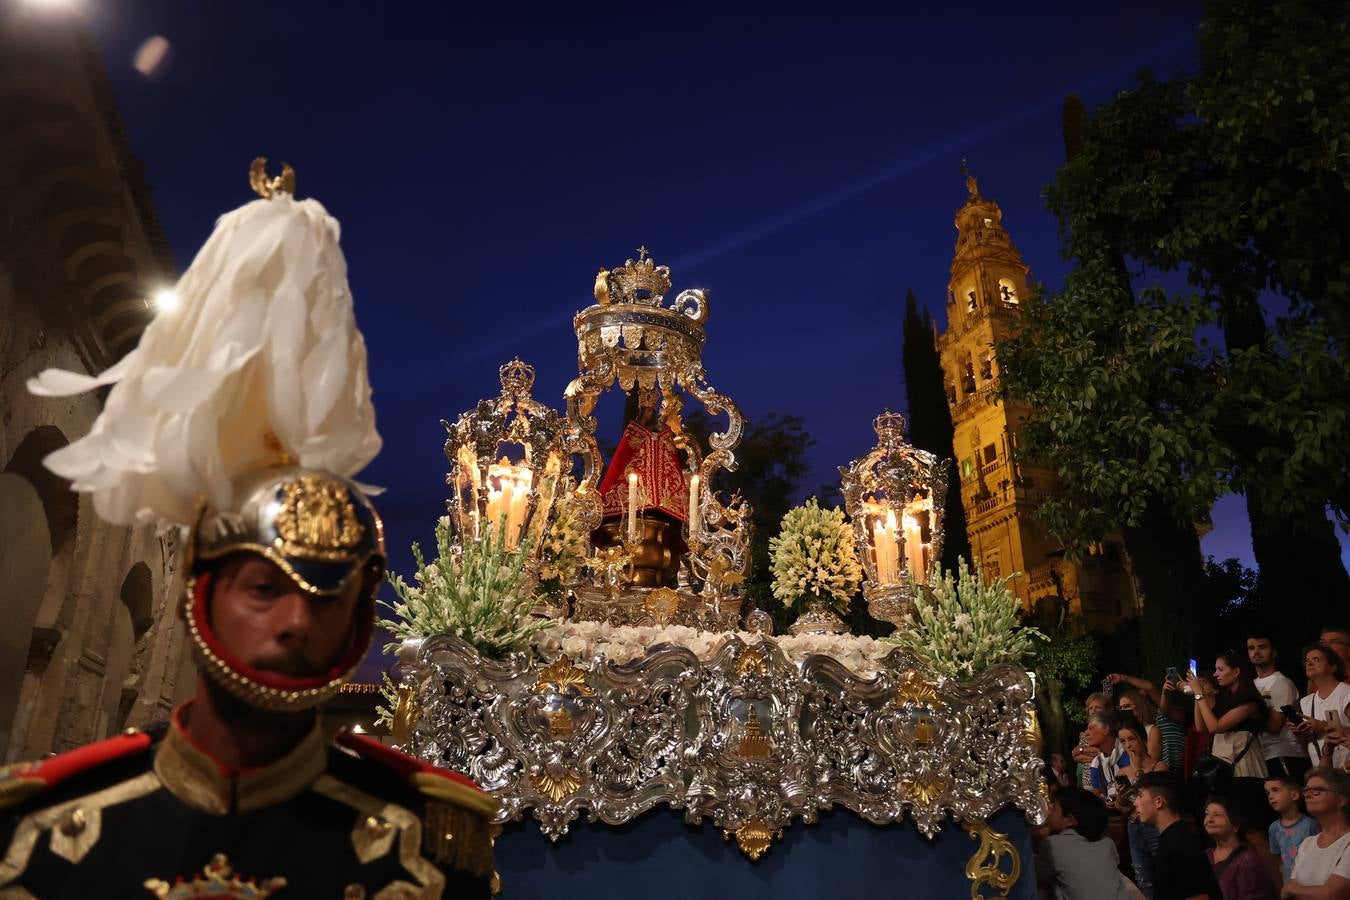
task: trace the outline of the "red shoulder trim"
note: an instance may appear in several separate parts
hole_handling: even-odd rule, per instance
[[[137,729],[85,746],[37,763],[22,771],[13,772],[12,776],[15,780],[38,782],[49,789],[75,776],[108,763],[148,751],[152,743],[151,736]]]
[[[430,764],[364,735],[343,728],[334,738],[336,743],[362,757],[378,763],[392,770],[406,781],[411,781],[413,776],[419,774],[428,774],[444,778],[461,784],[481,793],[482,789],[469,778],[459,773]]]

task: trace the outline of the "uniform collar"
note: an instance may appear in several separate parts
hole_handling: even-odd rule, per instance
[[[184,714],[190,705],[188,701],[175,709],[166,736],[156,749],[154,769],[166,789],[188,805],[212,814],[244,813],[283,802],[303,792],[325,771],[327,764],[326,743],[317,719],[314,726],[292,750],[277,760],[264,766],[240,769],[228,768],[190,740],[184,728]]]

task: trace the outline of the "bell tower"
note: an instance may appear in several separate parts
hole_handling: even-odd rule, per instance
[[[953,421],[955,461],[972,553],[982,561],[987,577],[1021,573],[1010,585],[1026,606],[1043,596],[1064,596],[1073,611],[1087,614],[1094,625],[1107,626],[1138,609],[1133,580],[1120,542],[1109,542],[1078,566],[1066,562],[1062,548],[1033,517],[1036,505],[1057,487],[1051,469],[1014,458],[1018,425],[1030,411],[1025,406],[995,399],[1000,374],[994,346],[1015,330],[1021,307],[1027,298],[1029,270],[1003,225],[999,204],[981,195],[977,180],[964,167],[968,196],[956,214],[957,239],[948,290],[947,329],[937,338],[946,394]]]

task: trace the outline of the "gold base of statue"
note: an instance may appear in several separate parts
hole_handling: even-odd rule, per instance
[[[680,523],[655,515],[643,515],[638,517],[638,539],[636,547],[631,549],[632,555],[628,575],[631,585],[644,588],[674,588],[677,584],[679,568],[686,550],[680,531]],[[625,520],[612,519],[602,523],[593,535],[594,546],[603,549],[614,546],[624,546]]]

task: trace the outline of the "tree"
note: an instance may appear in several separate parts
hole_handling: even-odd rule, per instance
[[[1320,0],[1278,0],[1274,2],[1211,0],[1200,34],[1200,68],[1188,91],[1197,119],[1206,126],[1206,149],[1240,211],[1239,221],[1273,288],[1298,305],[1311,308],[1326,325],[1345,356],[1350,350],[1350,175],[1350,8]]]
[[[1066,722],[1070,717],[1065,703],[1067,695],[1075,694],[1092,682],[1097,671],[1098,639],[1090,632],[1082,616],[1068,616],[1068,605],[1062,596],[1041,598],[1027,622],[1048,636],[1050,640],[1039,643],[1029,665],[1037,677],[1037,713],[1041,726],[1043,742],[1047,750],[1069,751]]]
[[[1018,333],[997,348],[1003,371],[1000,392],[1027,402],[1032,411],[1020,429],[1022,453],[1052,467],[1059,479],[1057,491],[1039,505],[1037,515],[1071,553],[1081,553],[1113,532],[1121,532],[1145,601],[1146,665],[1164,667],[1180,656],[1193,621],[1192,604],[1204,574],[1195,523],[1204,521],[1220,489],[1213,474],[1228,461],[1214,430],[1213,379],[1191,336],[1211,316],[1203,305],[1166,303],[1153,291],[1143,292],[1138,301],[1113,251],[1088,224],[1072,221],[1069,242],[1076,264],[1061,295],[1024,305]]]
[[[1024,331],[999,350],[1007,395],[1038,403],[1026,452],[1051,462],[1066,490],[1040,510],[1060,539],[1078,547],[1115,527],[1123,531],[1146,602],[1144,629],[1150,667],[1182,649],[1177,641],[1197,634],[1206,581],[1193,528],[1219,493],[1233,489],[1246,495],[1262,594],[1268,602],[1305,606],[1307,593],[1344,597],[1350,586],[1326,509],[1345,522],[1350,504],[1350,419],[1345,312],[1350,286],[1350,222],[1345,215],[1350,175],[1345,148],[1350,121],[1344,86],[1350,74],[1345,12],[1316,2],[1210,3],[1202,32],[1200,70],[1195,76],[1160,83],[1148,77],[1098,110],[1089,122],[1080,105],[1066,107],[1065,140],[1071,156],[1046,193],[1075,266],[1064,291],[1024,314]],[[1183,288],[1139,287],[1167,273],[1183,275]],[[1204,339],[1206,326],[1217,326],[1222,342]]]
[[[1101,108],[1086,126],[1083,112],[1066,116],[1066,138],[1077,150],[1046,193],[1062,224],[1092,233],[1068,244],[1099,241],[1139,278],[1173,271],[1185,276],[1187,287],[1176,293],[1154,292],[1155,302],[1205,305],[1222,335],[1222,344],[1199,344],[1217,378],[1209,402],[1217,406],[1218,437],[1231,458],[1216,476],[1224,487],[1246,495],[1254,549],[1266,593],[1293,601],[1300,585],[1331,596],[1350,594],[1350,583],[1327,511],[1328,504],[1344,520],[1350,481],[1350,407],[1344,387],[1350,371],[1342,354],[1335,352],[1315,308],[1290,297],[1261,299],[1268,286],[1279,287],[1279,263],[1260,249],[1261,222],[1226,161],[1227,141],[1219,122],[1203,117],[1197,97],[1218,79],[1204,68],[1196,79],[1158,82],[1148,77]],[[1325,210],[1306,214],[1325,224]],[[1338,202],[1330,193],[1319,204]]]
[[[954,459],[954,429],[943,386],[940,358],[934,343],[934,323],[927,309],[920,317],[917,301],[911,289],[906,294],[906,313],[903,329],[903,363],[909,422],[909,438],[913,446],[933,453],[939,460]],[[941,565],[947,570],[957,571],[959,559],[972,560],[961,496],[959,472],[954,464],[949,471],[949,490],[943,501],[943,523],[945,533]]]

